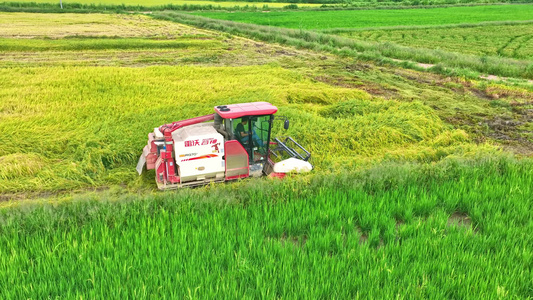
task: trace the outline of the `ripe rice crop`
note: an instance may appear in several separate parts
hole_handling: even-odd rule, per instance
[[[489,106],[485,100],[457,95],[441,88],[419,87],[400,82],[397,76],[379,71],[358,72],[354,75],[371,83],[377,78],[391,89],[401,88],[398,100],[374,97],[356,88],[346,88],[315,81],[304,73],[314,73],[323,63],[322,59],[301,61],[291,56],[282,57],[286,66],[307,64],[308,70],[288,70],[276,64],[257,66],[257,49],[273,57],[279,52],[294,56],[298,53],[253,43],[243,55],[248,61],[236,61],[232,52],[226,53],[221,65],[226,61],[253,64],[246,67],[218,67],[166,66],[144,67],[142,63],[158,59],[164,49],[137,58],[140,68],[94,67],[99,61],[84,58],[95,54],[112,63],[115,57],[130,56],[142,47],[152,51],[164,44],[172,49],[162,59],[174,57],[174,64],[205,62],[209,57],[197,56],[239,47],[250,40],[233,38],[212,31],[194,30],[187,26],[141,17],[118,19],[113,16],[95,15],[95,37],[76,37],[77,33],[91,31],[89,15],[84,15],[77,24],[71,15],[55,15],[57,23],[71,25],[69,38],[63,37],[49,25],[42,15],[19,14],[31,29],[32,39],[3,38],[4,61],[8,55],[18,55],[14,61],[0,64],[0,80],[2,87],[0,94],[0,162],[0,191],[4,193],[66,190],[124,183],[135,187],[154,187],[151,175],[137,177],[134,167],[146,140],[147,133],[161,124],[210,113],[214,105],[254,101],[269,101],[280,107],[280,114],[290,117],[293,125],[287,133],[275,127],[275,135],[292,135],[313,153],[313,162],[318,172],[325,173],[354,169],[385,160],[412,160],[422,162],[434,162],[449,156],[469,156],[480,152],[495,151],[493,147],[484,144],[476,145],[465,131],[454,129],[443,121],[455,117],[459,113],[476,113],[488,116],[506,113],[505,109]],[[188,34],[177,38],[119,38],[101,37],[101,22],[111,27],[120,26],[130,33],[139,26],[136,21],[173,36],[181,28]],[[503,92],[512,94],[523,93],[517,98],[527,101],[528,91],[514,89]],[[18,35],[15,26],[11,26],[5,37]],[[53,39],[43,39],[45,32],[54,32]],[[28,20],[44,25],[40,30]],[[494,93],[502,94],[501,89],[494,86]],[[4,14],[12,20],[14,14]],[[80,60],[69,62],[74,56]]]
[[[146,141],[148,132],[162,124],[211,113],[214,106],[239,102],[268,101],[280,107],[280,114],[290,117],[294,125],[287,133],[277,128],[275,133],[292,135],[313,153],[313,162],[320,171],[348,169],[371,160],[410,158],[421,161],[435,161],[452,154],[477,152],[482,148],[471,143],[467,134],[462,131],[449,129],[430,108],[418,102],[404,103],[396,101],[372,99],[364,91],[330,86],[303,78],[297,73],[270,66],[234,68],[167,67],[127,68],[99,67],[0,68],[0,77],[3,87],[0,97],[1,130],[0,159],[7,161],[0,166],[0,173],[5,180],[0,181],[0,192],[10,192],[69,189],[78,187],[135,182],[137,177],[134,167]],[[26,163],[37,160],[42,168],[28,173]],[[19,153],[18,160],[7,159],[14,153]]]
[[[236,298],[283,298],[301,295],[311,298],[391,298],[399,296],[438,299],[461,298],[526,298],[530,295],[533,225],[531,221],[533,168],[532,161],[515,161],[495,157],[468,164],[460,160],[448,160],[428,168],[418,165],[386,165],[360,173],[344,173],[337,176],[317,176],[311,182],[291,180],[285,182],[252,180],[233,186],[228,185],[153,195],[123,195],[120,201],[113,193],[79,197],[54,204],[38,203],[21,204],[0,210],[0,286],[0,297],[4,299],[21,298],[222,298],[230,295]]]

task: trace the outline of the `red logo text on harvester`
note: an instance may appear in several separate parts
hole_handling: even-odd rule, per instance
[[[181,162],[189,161],[193,161],[203,159],[214,158],[219,156],[215,154],[208,154],[206,155],[200,156],[198,157],[182,159]]]
[[[207,139],[203,139],[202,138],[201,143],[199,139],[193,140],[189,140],[184,142],[184,146],[187,147],[199,146],[204,145],[210,145],[215,144],[217,143],[217,139],[213,138],[205,138]]]

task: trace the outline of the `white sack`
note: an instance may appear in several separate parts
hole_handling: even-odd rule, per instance
[[[299,173],[308,172],[312,170],[312,165],[308,162],[298,159],[294,158],[290,158],[279,162],[274,165],[273,170],[274,172],[279,173],[285,173],[294,172]]]

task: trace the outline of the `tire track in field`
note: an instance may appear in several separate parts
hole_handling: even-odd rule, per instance
[[[511,79],[513,79],[512,78],[501,76],[494,75],[488,74],[490,75],[480,75],[479,78],[491,81],[507,81]],[[405,62],[414,63],[419,67],[420,67],[427,70],[437,65],[434,64],[422,63],[410,61],[403,60],[399,59],[395,59],[391,58],[392,61],[403,63]],[[528,78],[527,83],[532,84],[533,84],[533,80],[529,79]]]
[[[514,58],[520,58],[520,55],[518,53],[519,50],[528,42],[533,38],[533,35],[524,35],[527,37],[513,50],[513,54],[512,54]]]
[[[518,35],[511,37],[507,43],[506,43],[496,51],[498,55],[502,56],[506,56],[503,52],[512,42],[521,37],[527,35],[525,34],[521,34],[523,35]]]

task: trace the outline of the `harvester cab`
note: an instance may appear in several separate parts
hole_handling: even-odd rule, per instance
[[[186,186],[202,185],[211,182],[224,181],[266,175],[283,178],[287,172],[306,172],[311,170],[313,166],[309,163],[310,153],[290,137],[271,138],[272,127],[276,119],[283,119],[285,130],[290,126],[287,117],[273,117],[278,108],[267,102],[250,103],[216,106],[213,114],[163,125],[148,134],[148,143],[144,148],[137,166],[138,173],[142,175],[145,165],[148,170],[155,169],[155,178],[159,189],[171,189]]]

